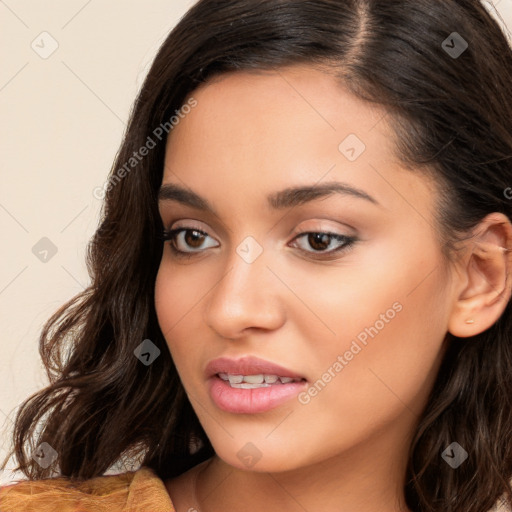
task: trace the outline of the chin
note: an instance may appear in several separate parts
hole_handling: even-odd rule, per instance
[[[226,464],[240,470],[258,473],[275,473],[293,470],[302,466],[305,462],[289,456],[283,449],[282,443],[278,448],[267,446],[259,448],[256,443],[246,442],[241,448],[237,446],[222,447],[222,449],[215,450],[218,457]],[[264,444],[260,442],[260,445]]]

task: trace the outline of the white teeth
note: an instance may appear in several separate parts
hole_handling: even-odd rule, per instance
[[[251,384],[260,384],[264,382],[264,376],[263,374],[259,374],[257,375],[250,375],[244,376],[244,382]]]
[[[268,387],[272,385],[266,383],[254,384],[248,383],[242,382],[244,383],[236,384],[230,384],[232,388],[252,389],[253,389],[264,387]]]
[[[228,379],[230,383],[231,384],[235,384],[242,383],[244,379],[244,376],[240,375],[229,375],[228,373]]]
[[[298,382],[302,379],[297,379],[286,377],[280,377],[276,375],[266,375],[262,374],[252,375],[238,375],[223,373],[218,373],[219,377],[223,380],[229,382],[232,387],[247,389],[252,389],[262,387],[267,387],[270,385],[278,383],[281,384],[286,384],[292,382]]]

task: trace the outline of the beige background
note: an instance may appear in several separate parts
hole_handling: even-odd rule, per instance
[[[64,302],[82,290],[89,282],[85,264],[85,248],[97,225],[101,203],[92,194],[93,189],[104,184],[121,139],[130,107],[154,54],[168,32],[195,0],[126,0],[120,3],[109,0],[50,0],[43,2],[23,0],[0,0],[1,51],[0,84],[0,228],[2,234],[0,276],[1,348],[0,371],[0,457],[4,457],[13,418],[19,402],[47,383],[38,355],[38,335],[45,320]],[[48,254],[46,263],[37,258],[32,249],[45,236],[58,249],[55,255]],[[512,0],[497,0],[495,4],[508,26],[512,28]],[[8,469],[0,474],[0,484],[22,476],[11,471],[12,461]]]

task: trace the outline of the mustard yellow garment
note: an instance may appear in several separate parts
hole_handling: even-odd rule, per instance
[[[35,481],[24,481],[6,486],[0,487],[0,512],[176,512],[163,481],[149,468],[143,466],[140,470],[115,475],[102,476],[73,484],[66,478],[57,478]],[[497,503],[489,512],[511,512],[509,508],[505,505]]]
[[[26,480],[0,487],[0,512],[176,512],[163,482],[150,468],[143,467],[138,470],[115,475],[101,476],[80,482],[72,483],[69,479],[61,477],[35,481]]]

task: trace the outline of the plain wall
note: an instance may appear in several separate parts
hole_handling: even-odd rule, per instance
[[[105,182],[121,140],[130,108],[156,50],[169,31],[196,0],[126,0],[122,2],[82,0],[51,0],[44,2],[7,0],[0,3],[0,46],[1,50],[0,85],[0,228],[2,234],[0,276],[1,348],[0,371],[0,458],[5,456],[13,419],[19,404],[31,394],[46,385],[47,381],[38,353],[39,334],[43,323],[59,306],[85,288],[90,281],[85,266],[85,248],[98,223],[101,202],[93,196],[93,190]],[[512,0],[495,2],[507,25],[512,28]],[[22,476],[11,471],[13,461],[0,476],[0,484]]]

